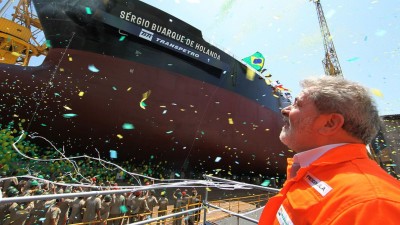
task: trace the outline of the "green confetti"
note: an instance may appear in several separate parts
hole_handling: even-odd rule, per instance
[[[173,133],[172,129],[171,131],[167,131],[166,133],[169,134]]]
[[[126,36],[121,36],[119,40],[119,41],[123,41],[124,40]]]
[[[148,106],[147,105],[145,102],[140,102],[140,105],[144,107]]]
[[[90,15],[92,14],[90,7],[86,7],[86,13]]]
[[[63,117],[66,118],[72,118],[77,116],[77,114],[70,113],[68,114],[63,114]]]
[[[49,48],[53,47],[51,45],[51,41],[50,40],[46,40],[46,46]]]
[[[352,62],[356,61],[360,59],[359,57],[354,57],[346,60],[349,62]]]
[[[130,130],[135,129],[134,125],[130,123],[124,123],[122,126],[122,128],[126,130]]]
[[[260,185],[263,186],[268,186],[270,184],[270,180],[266,180]]]
[[[125,205],[121,205],[120,208],[121,213],[123,213],[123,214],[127,212],[128,210],[126,206]]]
[[[46,127],[47,125],[43,123],[42,122],[41,126]]]

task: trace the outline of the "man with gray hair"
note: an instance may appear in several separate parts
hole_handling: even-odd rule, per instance
[[[280,140],[296,153],[293,158],[288,158],[287,179],[283,187],[278,194],[269,200],[260,218],[259,224],[346,224],[398,224],[398,215],[400,215],[400,182],[389,175],[374,161],[369,159],[366,147],[376,135],[380,127],[380,120],[377,109],[367,89],[357,83],[339,78],[326,76],[321,78],[305,79],[301,84],[303,89],[292,105],[285,107],[282,111],[284,123],[280,136]]]

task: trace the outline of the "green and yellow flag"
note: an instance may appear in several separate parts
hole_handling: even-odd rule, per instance
[[[263,55],[259,52],[257,52],[252,55],[248,57],[241,59],[245,62],[250,66],[256,70],[259,71],[261,71],[264,65],[265,59]]]

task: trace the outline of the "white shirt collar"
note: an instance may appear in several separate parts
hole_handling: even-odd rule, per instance
[[[339,143],[337,144],[333,144],[322,146],[312,149],[295,154],[293,158],[293,163],[296,164],[294,163],[300,164],[300,167],[306,167],[316,160],[321,156],[330,150],[334,148],[348,143]]]

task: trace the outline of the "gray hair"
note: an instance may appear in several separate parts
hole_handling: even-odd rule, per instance
[[[365,87],[355,82],[335,77],[326,76],[319,78],[311,78],[301,81],[300,85],[303,87],[304,91],[314,103],[320,113],[338,113],[344,116],[344,122],[343,129],[353,136],[361,140],[368,145],[377,134],[381,126],[381,121],[374,101]]]

